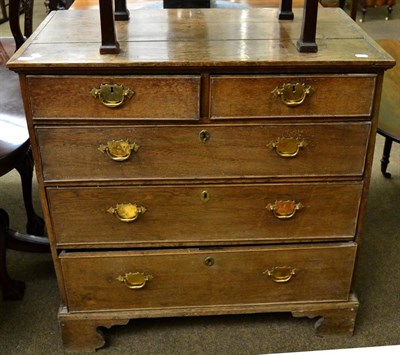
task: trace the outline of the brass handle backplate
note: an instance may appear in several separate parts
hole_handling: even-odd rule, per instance
[[[136,272],[134,273],[126,273],[123,277],[122,275],[118,276],[117,280],[124,283],[128,288],[133,289],[139,289],[144,287],[147,281],[153,279],[153,275],[145,275],[144,273]]]
[[[282,267],[273,267],[272,269],[264,271],[263,274],[265,274],[269,276],[274,282],[279,283],[284,283],[290,281],[293,276],[296,275],[296,269],[289,267],[284,266]]]
[[[267,147],[271,149],[275,149],[277,154],[282,157],[287,158],[294,157],[298,155],[300,149],[308,145],[308,144],[304,139],[297,137],[281,137],[274,141],[267,144]]]
[[[138,218],[140,214],[144,214],[147,210],[145,207],[134,204],[129,203],[127,204],[117,204],[116,207],[111,207],[106,211],[116,216],[120,221],[128,223],[134,221]]]
[[[124,161],[128,159],[131,155],[132,151],[137,152],[140,147],[137,143],[131,143],[126,140],[113,140],[101,145],[97,149],[102,152],[107,154],[112,160],[117,161]]]
[[[125,98],[130,98],[136,93],[132,89],[128,88],[125,89],[122,85],[114,84],[101,84],[99,88],[93,88],[90,93],[94,97],[99,99],[102,104],[110,108],[115,108],[121,106],[124,102]]]
[[[316,90],[310,86],[303,83],[302,84],[298,83],[292,84],[294,83],[285,83],[280,87],[276,87],[272,92],[275,96],[280,97],[282,102],[287,106],[292,107],[301,105],[305,101],[306,97],[312,94]]]
[[[303,206],[300,202],[296,203],[295,201],[289,200],[284,201],[280,200],[281,201],[276,201],[272,204],[273,203],[269,203],[266,207],[268,210],[273,212],[275,217],[279,219],[289,219],[293,217],[297,211],[303,208]]]

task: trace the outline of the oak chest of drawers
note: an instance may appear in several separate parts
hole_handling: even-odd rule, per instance
[[[358,245],[362,232],[383,73],[395,63],[339,9],[320,10],[317,37],[319,53],[298,53],[294,44],[301,26],[301,14],[295,12],[295,21],[279,22],[273,9],[227,10],[157,10],[132,12],[130,22],[117,23],[122,53],[116,55],[98,55],[98,13],[89,10],[53,13],[9,63],[10,68],[19,72],[36,163],[43,205],[61,296],[59,319],[66,350],[94,349],[103,345],[104,340],[96,331],[96,327],[126,324],[131,318],[269,312],[290,312],[295,316],[324,317],[318,323],[318,332],[352,334],[358,305],[357,298],[351,291]],[[79,24],[94,27],[82,35]],[[57,28],[63,28],[63,40],[59,39]]]

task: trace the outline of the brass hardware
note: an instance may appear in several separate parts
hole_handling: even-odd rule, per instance
[[[210,139],[210,133],[206,130],[201,130],[199,134],[200,141],[204,143]]]
[[[210,257],[206,257],[204,261],[204,263],[206,266],[210,266],[214,265],[214,258]]]
[[[126,98],[130,98],[136,93],[130,88],[125,89],[122,85],[114,84],[101,84],[98,89],[94,88],[90,92],[92,96],[99,99],[101,103],[110,108],[115,108],[121,106]]]
[[[144,214],[147,210],[145,207],[139,206],[135,204],[127,203],[129,204],[117,204],[115,208],[114,207],[110,207],[107,211],[111,214],[115,215],[120,221],[128,223],[136,220],[140,214]]]
[[[142,273],[136,272],[134,273],[126,273],[123,277],[122,275],[118,276],[117,280],[121,282],[124,282],[127,287],[131,289],[139,289],[144,287],[147,281],[153,279],[153,275],[146,275]]]
[[[210,197],[209,193],[207,192],[209,191],[202,191],[201,194],[201,198],[203,202],[205,202],[209,201]]]
[[[296,269],[295,269],[291,267],[285,267],[274,267],[270,270],[267,270],[263,272],[263,274],[267,274],[274,282],[279,283],[284,283],[290,281],[291,278],[295,275],[296,275]]]
[[[284,83],[280,88],[276,87],[272,92],[275,96],[280,97],[282,102],[286,105],[291,107],[300,105],[303,103],[307,96],[312,94],[316,90],[309,85],[297,83],[294,84],[290,83]]]
[[[283,201],[279,200],[281,201],[276,201],[272,204],[270,203],[265,207],[269,210],[273,212],[275,216],[279,219],[288,219],[293,217],[297,211],[303,208],[303,206],[300,202],[296,203],[295,201],[289,200]]]
[[[131,155],[132,151],[137,152],[140,147],[137,143],[130,143],[126,140],[114,140],[107,142],[107,144],[101,144],[97,149],[102,152],[107,154],[112,160],[117,161],[123,161],[128,159]]]
[[[302,148],[308,145],[308,144],[305,140],[301,138],[291,137],[285,138],[287,137],[282,137],[280,138],[279,138],[275,141],[268,144],[267,147],[271,149],[275,149],[277,154],[282,157],[288,158],[297,156],[299,152],[300,148]]]

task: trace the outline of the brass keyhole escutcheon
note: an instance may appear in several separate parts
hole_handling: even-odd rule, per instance
[[[214,259],[211,257],[206,257],[204,261],[204,263],[206,266],[210,266],[214,265]]]
[[[102,104],[110,108],[116,108],[120,106],[124,103],[125,99],[130,99],[135,93],[131,88],[125,88],[121,85],[115,84],[101,84],[99,88],[93,88],[90,92],[93,97],[99,99]]]
[[[207,202],[210,198],[210,196],[208,192],[209,191],[204,190],[206,191],[202,191],[201,194],[201,198],[203,202]]]
[[[210,133],[206,130],[201,130],[199,134],[200,141],[204,143],[208,141],[210,138]]]

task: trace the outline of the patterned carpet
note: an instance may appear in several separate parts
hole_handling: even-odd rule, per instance
[[[0,65],[3,66],[4,66],[10,57],[9,53],[9,49],[8,51],[4,48],[3,43],[3,42],[0,37]]]

